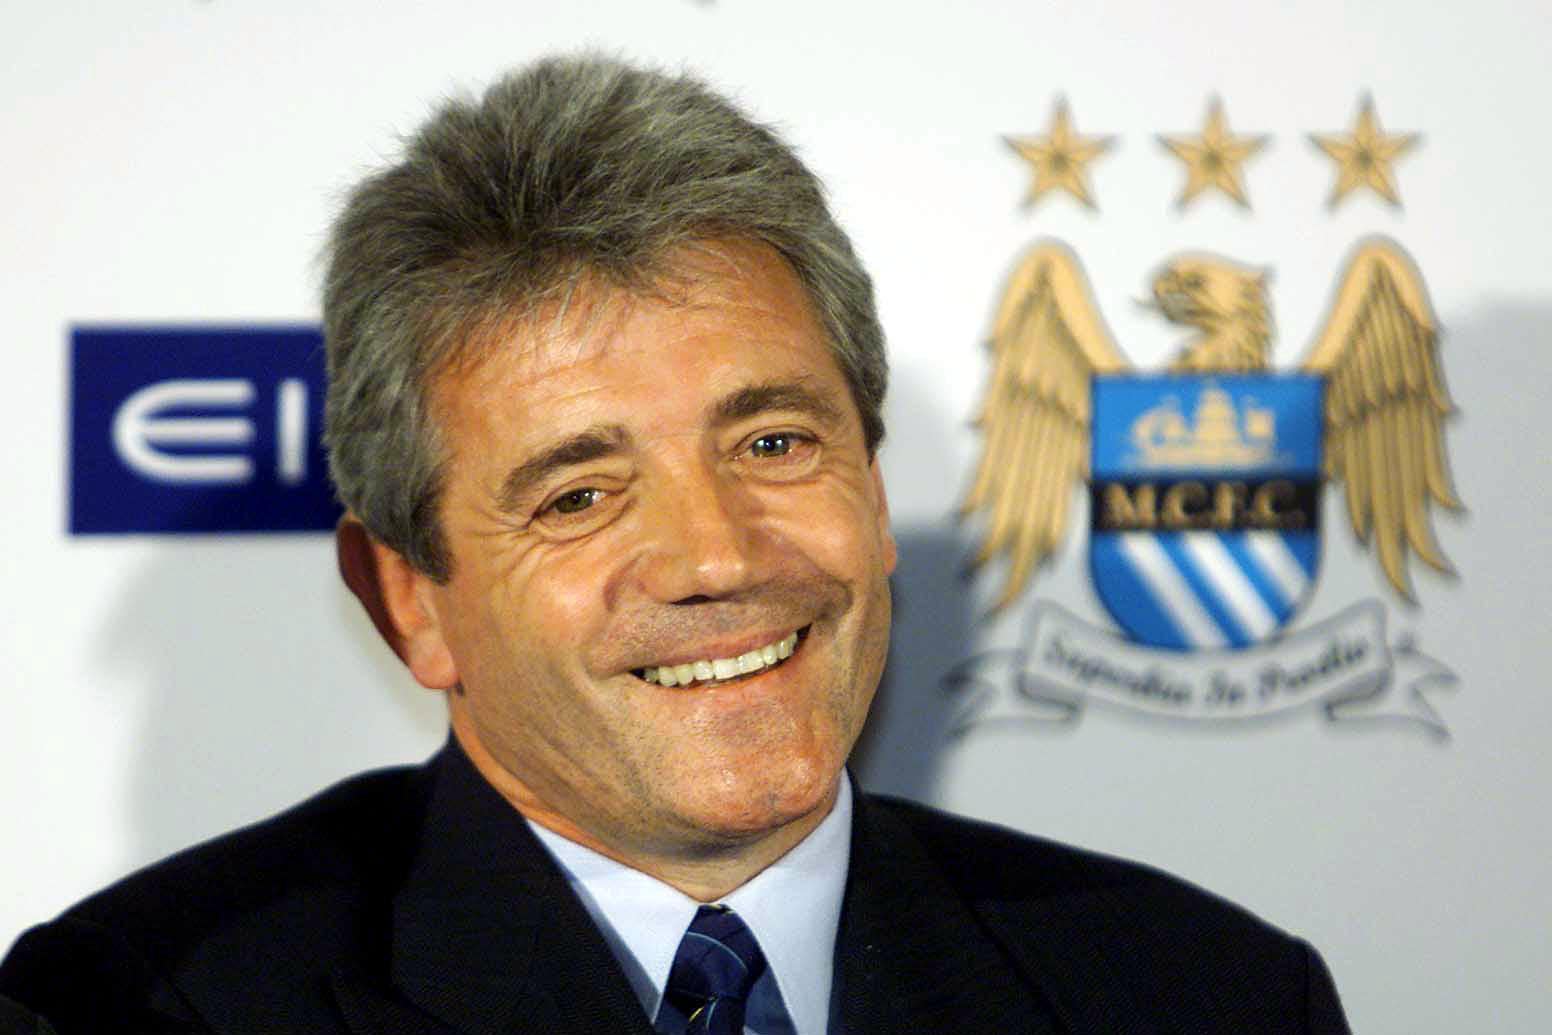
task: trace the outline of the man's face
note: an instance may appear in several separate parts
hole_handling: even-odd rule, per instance
[[[670,301],[584,287],[561,314],[531,322],[488,358],[439,382],[432,400],[449,458],[441,514],[454,572],[444,586],[417,579],[438,664],[416,666],[422,682],[462,686],[450,696],[454,731],[500,789],[538,821],[616,854],[708,852],[816,821],[827,811],[882,672],[891,617],[887,577],[896,563],[880,475],[864,444],[859,415],[805,293],[785,261],[764,245],[721,243],[682,251]]]

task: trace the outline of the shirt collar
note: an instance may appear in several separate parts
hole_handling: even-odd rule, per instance
[[[758,939],[797,1035],[822,1035],[828,1027],[836,938],[849,860],[852,805],[850,781],[843,773],[835,805],[819,826],[783,857],[721,900],[740,915]],[[534,833],[552,854],[613,951],[649,1017],[655,1016],[680,939],[701,904],[668,885],[529,821]]]

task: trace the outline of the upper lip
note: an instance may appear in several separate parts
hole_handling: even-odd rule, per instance
[[[672,650],[630,666],[632,671],[650,667],[659,667],[730,658],[734,658],[769,644],[775,644],[795,631],[802,633],[808,625],[783,627],[705,642],[693,647],[676,647]]]

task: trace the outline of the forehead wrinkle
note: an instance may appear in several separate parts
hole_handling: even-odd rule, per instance
[[[497,495],[497,505],[504,511],[514,511],[531,490],[558,470],[604,457],[617,455],[628,450],[632,440],[630,434],[623,426],[616,424],[597,424],[547,447],[515,466],[504,479]]]

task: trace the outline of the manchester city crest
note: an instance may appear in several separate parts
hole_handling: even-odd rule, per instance
[[[1361,242],[1340,274],[1331,308],[1297,370],[1273,371],[1268,277],[1260,270],[1215,255],[1186,255],[1167,261],[1153,280],[1149,307],[1187,333],[1173,360],[1159,373],[1134,371],[1101,319],[1076,254],[1059,241],[1033,246],[1010,276],[992,327],[990,375],[976,423],[983,437],[983,454],[960,511],[981,529],[973,566],[1001,569],[998,611],[1018,601],[1070,531],[1075,486],[1087,484],[1087,560],[1093,588],[1115,629],[1095,628],[1054,601],[1036,599],[1026,648],[972,659],[949,676],[950,686],[1004,680],[1012,697],[1071,717],[1090,699],[1188,720],[1262,717],[1319,704],[1330,718],[1386,713],[1403,664],[1436,681],[1443,669],[1385,631],[1386,610],[1374,599],[1306,623],[1301,613],[1320,572],[1322,529],[1322,493],[1341,492],[1344,529],[1375,554],[1378,575],[1396,597],[1414,602],[1413,574],[1418,563],[1447,574],[1452,570],[1433,533],[1436,511],[1459,508],[1446,460],[1445,424],[1453,410],[1440,367],[1438,331],[1421,276],[1399,244],[1379,238]],[[1444,733],[1420,694],[1406,717]]]

